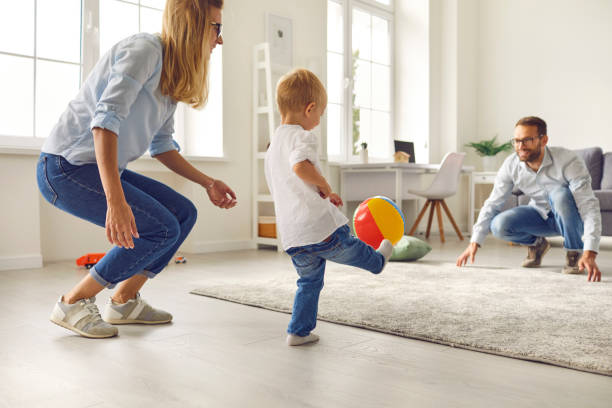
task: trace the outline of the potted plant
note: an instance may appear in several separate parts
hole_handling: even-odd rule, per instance
[[[485,140],[478,142],[472,142],[465,145],[465,146],[474,148],[478,154],[482,157],[484,171],[494,171],[498,169],[496,169],[494,156],[501,152],[508,151],[512,149],[512,145],[509,141],[505,143],[501,144],[496,143],[496,136],[489,140]]]
[[[361,145],[361,149],[359,153],[360,157],[362,163],[368,163],[368,153],[367,146],[368,146],[366,142],[363,142],[359,145]]]

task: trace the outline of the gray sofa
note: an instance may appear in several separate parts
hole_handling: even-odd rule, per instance
[[[591,185],[595,195],[599,200],[602,219],[602,236],[612,236],[612,152],[603,153],[602,149],[598,147],[575,150],[584,160],[592,179]],[[529,197],[525,196],[520,190],[516,190],[508,200],[505,205],[505,209],[513,207],[517,205],[526,205],[529,201]]]

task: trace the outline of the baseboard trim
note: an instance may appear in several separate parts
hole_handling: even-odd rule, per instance
[[[37,268],[41,268],[43,264],[42,263],[42,254],[30,254],[32,255],[10,256],[0,256],[0,271],[11,270],[15,270]]]
[[[242,241],[202,241],[193,243],[193,253],[206,253],[219,252],[234,251],[251,249],[255,249],[256,247],[252,240],[246,240]]]

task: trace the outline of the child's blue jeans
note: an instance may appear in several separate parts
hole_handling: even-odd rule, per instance
[[[336,230],[330,237],[321,243],[299,247],[288,248],[287,252],[290,256],[299,276],[297,283],[298,288],[295,296],[291,320],[287,332],[300,336],[306,336],[315,328],[318,308],[318,301],[320,292],[323,287],[323,282],[326,260],[361,268],[376,274],[381,272],[384,266],[384,256],[362,241],[352,236],[348,226],[344,225]]]
[[[192,228],[197,218],[196,208],[188,199],[161,183],[128,170],[124,170],[121,175],[121,182],[127,202],[132,210],[140,238],[134,238],[134,249],[114,247],[89,271],[92,277],[103,286],[110,288],[138,273],[152,278],[166,267]],[[106,221],[107,203],[96,164],[72,165],[63,157],[42,152],[37,167],[37,179],[39,188],[44,198],[53,205],[71,214],[103,227]]]
[[[503,240],[526,245],[532,245],[539,236],[564,236],[564,249],[569,250],[583,250],[583,244],[582,237],[584,230],[583,222],[571,192],[568,187],[558,187],[549,194],[549,203],[552,209],[545,221],[534,207],[526,205],[519,206],[503,212],[494,217],[491,224],[491,230],[493,235]]]

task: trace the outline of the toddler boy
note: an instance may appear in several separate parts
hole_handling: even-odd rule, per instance
[[[296,69],[283,76],[277,85],[277,102],[281,116],[281,125],[276,129],[265,157],[265,176],[274,201],[277,227],[283,247],[290,256],[299,276],[287,340],[288,345],[295,346],[317,341],[320,337],[310,332],[315,328],[319,295],[322,288],[326,260],[358,267],[376,274],[381,272],[392,252],[393,247],[390,241],[384,239],[377,251],[351,235],[347,219],[337,207],[344,205],[339,196],[335,194],[322,174],[319,162],[317,137],[309,131],[317,126],[326,107],[327,95],[323,85],[313,73],[304,69]]]

